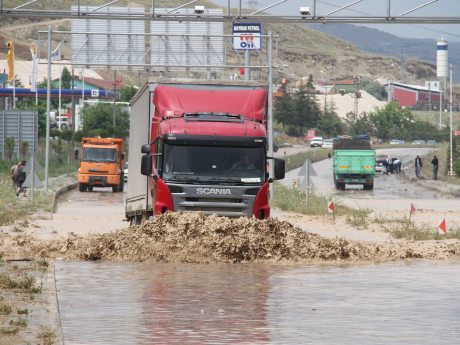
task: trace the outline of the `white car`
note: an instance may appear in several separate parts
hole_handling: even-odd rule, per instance
[[[127,182],[128,180],[128,162],[125,163],[124,176],[124,182]]]
[[[333,148],[333,139],[326,139],[323,141],[322,148],[331,149]]]
[[[310,141],[310,146],[311,148],[318,147],[322,147],[323,143],[323,137],[313,137]]]

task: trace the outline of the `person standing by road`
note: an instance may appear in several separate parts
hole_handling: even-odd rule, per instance
[[[18,163],[17,170],[17,177],[18,189],[17,187],[16,195],[19,196],[19,193],[24,192],[24,196],[25,194],[25,189],[23,186],[24,181],[25,183],[26,177],[25,167],[26,165],[26,161],[20,161],[22,162]]]
[[[18,163],[12,166],[11,169],[11,178],[13,185],[14,189],[17,190],[18,186],[18,167],[20,164],[20,162],[18,162]]]
[[[420,178],[420,174],[422,166],[423,166],[422,159],[421,159],[418,154],[415,159],[415,173],[417,178]]]
[[[435,154],[431,162],[431,163],[433,166],[433,179],[436,180],[437,180],[438,166],[438,159]]]

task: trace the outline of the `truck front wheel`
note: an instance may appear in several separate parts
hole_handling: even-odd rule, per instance
[[[87,189],[87,185],[85,184],[79,184],[79,191],[81,192],[85,192]]]
[[[362,189],[367,190],[373,190],[373,184],[366,184],[362,187],[365,187]]]

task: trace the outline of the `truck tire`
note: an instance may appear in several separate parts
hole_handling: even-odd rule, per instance
[[[119,192],[119,187],[121,186],[117,185],[113,185],[112,188],[112,192],[115,193]]]
[[[91,185],[88,186],[88,191],[92,192],[93,190],[93,186]]]
[[[373,183],[371,184],[367,184],[363,185],[363,189],[366,190],[373,190]]]
[[[85,192],[87,189],[87,185],[85,184],[79,184],[79,191],[81,192]]]
[[[121,177],[119,189],[119,192],[123,192],[124,190],[124,178],[122,175]]]

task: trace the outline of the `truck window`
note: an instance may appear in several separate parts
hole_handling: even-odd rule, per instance
[[[83,156],[82,159],[83,161],[94,162],[116,162],[117,156],[117,152],[115,149],[99,148],[85,148],[83,152]]]
[[[160,138],[158,138],[155,142],[154,149],[155,147],[155,152],[153,153],[160,154],[163,152],[163,140]],[[155,157],[154,155],[154,166],[157,171],[161,171],[162,169],[162,158],[164,158],[160,155],[156,155]]]
[[[191,181],[195,183],[201,183],[221,181],[224,183],[262,183],[265,179],[265,154],[264,147],[243,147],[197,146],[164,144],[163,179],[166,181]]]

